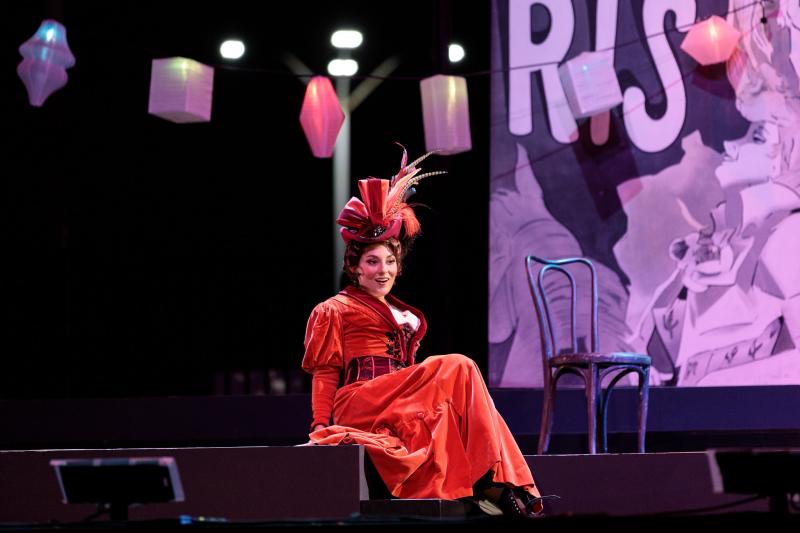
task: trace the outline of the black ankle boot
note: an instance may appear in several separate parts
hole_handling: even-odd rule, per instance
[[[502,510],[504,515],[513,518],[535,518],[541,516],[541,498],[537,498],[531,495],[522,489],[506,488],[503,491],[497,505]]]

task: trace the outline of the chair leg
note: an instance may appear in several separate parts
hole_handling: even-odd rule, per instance
[[[645,367],[639,374],[639,401],[638,424],[638,453],[645,453],[645,440],[648,410],[649,390],[649,367]]]
[[[598,445],[602,453],[608,453],[607,434],[607,413],[611,390],[612,389],[607,390],[605,394],[603,394],[602,387],[602,377],[597,385],[601,388],[598,392],[599,403],[597,410],[598,420],[597,424],[598,440],[599,441]]]
[[[603,377],[600,373],[600,387],[599,396],[601,400],[599,410],[598,408],[599,422],[599,427],[598,429],[601,440],[602,450],[603,454],[608,452],[607,435],[607,416],[608,406],[615,386],[630,370],[625,370],[627,371],[618,372],[614,378],[608,384],[604,393],[602,387],[602,381]]]
[[[538,454],[542,455],[546,453],[549,447],[549,444],[553,421],[553,409],[555,401],[556,387],[555,379],[551,376],[543,390],[544,396],[538,448]]]
[[[598,437],[597,428],[597,415],[599,386],[598,371],[598,367],[590,362],[586,379],[587,416],[589,451],[590,454],[596,454]]]

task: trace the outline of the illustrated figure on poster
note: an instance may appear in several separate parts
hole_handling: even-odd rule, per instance
[[[653,358],[655,383],[683,386],[800,383],[800,191],[800,96],[796,66],[798,62],[796,8],[776,11],[766,25],[760,23],[760,9],[737,9],[731,19],[746,34],[740,49],[728,65],[728,75],[735,90],[737,110],[752,124],[745,136],[738,140],[724,143],[726,154],[714,172],[724,199],[701,220],[676,197],[686,222],[696,230],[673,241],[668,252],[676,264],[673,273],[661,284],[642,315],[630,341],[638,350],[644,347]],[[792,49],[782,47],[788,41]]]

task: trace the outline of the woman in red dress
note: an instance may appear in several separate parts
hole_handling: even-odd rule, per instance
[[[416,364],[415,355],[427,327],[424,314],[390,294],[411,240],[419,232],[419,223],[406,201],[413,186],[424,177],[441,172],[420,174],[416,165],[429,154],[407,165],[405,151],[399,172],[391,181],[372,178],[358,181],[363,201],[352,197],[337,219],[346,245],[344,270],[353,284],[315,307],[307,324],[303,369],[312,374],[312,443],[325,445],[357,443],[365,446],[377,470],[392,495],[401,498],[475,499],[484,511],[499,510],[512,516],[531,517],[541,512],[541,498],[530,471],[510,431],[496,409],[476,364],[462,354],[431,356]]]

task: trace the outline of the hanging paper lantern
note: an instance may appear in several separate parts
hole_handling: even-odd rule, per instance
[[[340,102],[330,80],[322,76],[313,76],[307,86],[300,114],[300,123],[311,148],[313,155],[319,158],[328,158],[332,156],[337,137],[345,118]]]
[[[424,127],[426,151],[437,150],[443,155],[457,154],[471,149],[471,140],[467,86],[465,77],[456,76],[436,75],[420,81]]]
[[[180,57],[153,59],[152,64],[148,113],[178,123],[210,122],[212,103],[214,68],[191,59]]]
[[[559,66],[558,70],[568,103],[575,118],[581,118],[595,115],[613,108],[622,103],[623,99],[613,62],[613,56],[610,50],[602,52],[584,52]]]
[[[40,107],[51,94],[65,85],[69,79],[66,70],[75,64],[75,59],[68,46],[65,27],[57,21],[49,19],[43,21],[34,35],[19,47],[19,51],[23,58],[17,68],[17,72],[27,90],[29,101],[32,106]]]
[[[732,54],[741,36],[739,31],[719,16],[714,15],[709,18],[693,25],[681,44],[681,49],[702,65],[706,66],[726,61]]]

